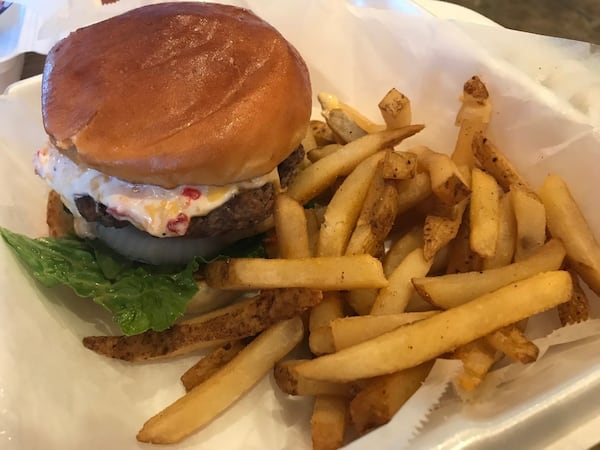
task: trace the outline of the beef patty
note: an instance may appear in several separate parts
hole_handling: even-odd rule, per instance
[[[267,218],[272,212],[276,188],[271,182],[259,188],[241,191],[231,199],[205,216],[193,217],[190,221],[185,237],[195,238],[215,236],[232,231],[244,230],[255,226]],[[108,213],[105,205],[97,202],[90,196],[83,196],[75,198],[75,203],[81,216],[88,222],[97,222],[106,227],[122,227],[127,226],[129,222],[117,219]],[[282,187],[289,185],[304,157],[304,149],[300,146],[278,165],[279,176]]]

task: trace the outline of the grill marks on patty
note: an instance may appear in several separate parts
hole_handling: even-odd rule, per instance
[[[232,231],[244,230],[255,226],[267,218],[272,212],[276,190],[271,182],[261,187],[240,192],[226,203],[215,209],[205,216],[193,217],[190,222],[185,236],[194,238],[215,236]],[[106,227],[113,227],[118,228],[126,226],[129,222],[117,219],[108,212],[106,206],[97,202],[90,196],[75,197],[75,203],[80,215],[88,222],[97,222]],[[286,188],[297,173],[298,167],[303,160],[305,153],[303,148],[300,146],[278,165],[278,170],[281,186]]]

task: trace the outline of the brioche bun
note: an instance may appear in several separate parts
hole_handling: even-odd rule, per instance
[[[149,184],[170,188],[187,184],[200,185],[220,185],[249,179],[269,173],[298,146],[306,130],[311,110],[311,91],[308,71],[297,51],[272,27],[249,11],[231,6],[197,2],[179,2],[146,6],[76,31],[55,46],[49,54],[43,77],[42,111],[45,129],[54,145],[72,160],[132,183]]]

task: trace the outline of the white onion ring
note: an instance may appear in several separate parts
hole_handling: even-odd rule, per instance
[[[207,258],[213,257],[220,250],[235,240],[230,237],[229,239],[221,237],[197,238],[172,237],[160,238],[154,237],[129,225],[122,228],[105,227],[97,223],[96,228],[96,236],[118,253],[131,259],[142,262],[156,265],[169,264],[185,264],[191,261],[196,256]]]

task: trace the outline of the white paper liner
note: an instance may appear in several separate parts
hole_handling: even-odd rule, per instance
[[[515,66],[514,58],[494,53],[526,46],[527,36],[489,27],[479,45],[477,27],[462,32],[454,23],[406,15],[399,12],[347,6],[343,2],[288,0],[285,8],[268,1],[236,2],[252,9],[280,29],[305,57],[311,71],[314,92],[330,91],[375,118],[377,101],[393,85],[411,97],[415,121],[427,123],[427,129],[405,145],[426,144],[439,151],[450,152],[458,133],[453,124],[463,81],[478,73],[490,88],[494,109],[490,136],[536,187],[551,170],[565,177],[594,230],[600,229],[600,210],[596,207],[600,160],[600,135],[589,111],[575,108],[569,78],[555,76],[552,83],[532,79],[528,71]],[[132,439],[143,421],[183,393],[175,380],[196,357],[148,365],[130,365],[99,358],[81,347],[81,336],[106,331],[105,316],[100,319],[98,309],[58,291],[41,290],[23,271],[3,244],[0,248],[0,283],[5,299],[0,305],[0,395],[5,407],[0,413],[0,448],[146,448]],[[538,363],[524,369],[515,379],[511,374],[518,369],[505,369],[501,384],[494,391],[494,401],[465,404],[448,393],[430,415],[454,372],[436,362],[439,371],[399,414],[411,424],[410,428],[387,426],[362,438],[351,448],[396,448],[410,441],[410,448],[450,448],[465,439],[480,443],[492,434],[480,424],[498,423],[494,433],[531,423],[541,404],[559,407],[563,394],[593,389],[592,380],[599,379],[600,356],[589,350],[585,329],[596,325],[566,328],[570,338],[583,338],[575,344],[555,345]],[[289,400],[274,390],[267,378],[210,426],[174,448],[309,448],[308,422],[310,402]],[[29,163],[33,151],[45,141],[38,114],[13,99],[0,98],[0,125],[0,172],[7,188],[0,190],[0,224],[31,235],[43,234],[44,185],[33,176]],[[42,17],[35,39],[39,49],[46,48],[71,30],[138,5],[142,1],[124,0],[114,5],[100,6],[99,2],[23,0]],[[535,58],[548,66],[555,63],[555,53],[538,51]],[[539,329],[551,329],[556,324],[546,314]],[[544,87],[551,84],[554,90],[569,93],[558,97]],[[552,372],[539,382],[536,370]],[[586,62],[585,52],[571,56]],[[52,341],[52,352],[43,351]],[[582,387],[582,376],[589,383]],[[527,434],[517,437],[525,442]]]

